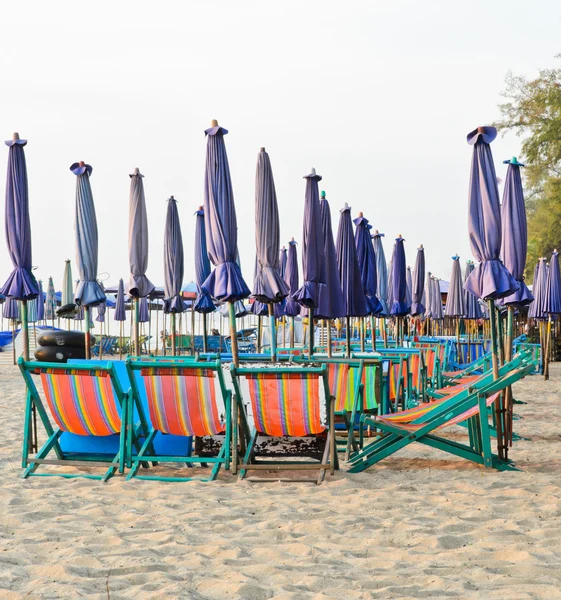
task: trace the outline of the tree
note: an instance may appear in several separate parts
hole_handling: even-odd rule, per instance
[[[524,171],[526,204],[528,213],[528,251],[526,277],[531,281],[535,264],[541,256],[549,256],[555,248],[561,248],[561,69],[539,70],[538,77],[530,80],[521,76],[516,76],[509,72],[506,79],[506,88],[502,95],[508,100],[499,106],[503,119],[495,125],[501,132],[512,131],[524,138],[522,144],[522,156],[527,165]]]

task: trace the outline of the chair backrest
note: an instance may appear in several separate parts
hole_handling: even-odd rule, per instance
[[[330,395],[326,364],[319,367],[279,367],[231,368],[232,380],[237,395],[243,399],[244,388],[249,396],[255,427],[259,433],[280,437],[285,436],[301,437],[319,434],[326,430],[328,417],[328,399]]]
[[[173,362],[136,360],[128,358],[126,362],[134,394],[139,398],[139,383],[144,385],[151,425],[157,431],[167,434],[183,436],[200,436],[213,435],[225,431],[226,390],[219,362],[213,363],[198,363],[186,361]]]
[[[114,375],[111,363],[104,367],[81,365],[62,365],[58,363],[25,362],[20,360],[19,365],[30,392],[38,397],[37,389],[30,375],[35,374],[40,375],[41,386],[52,418],[62,431],[84,436],[108,436],[121,432],[121,417],[122,407],[126,397]]]

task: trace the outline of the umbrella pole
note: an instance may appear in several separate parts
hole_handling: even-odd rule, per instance
[[[203,324],[203,350],[205,353],[208,352],[208,345],[207,318],[207,314],[203,312],[202,316]]]
[[[137,297],[133,297],[134,322],[134,350],[135,356],[141,356],[140,341],[140,335],[139,312],[139,305],[140,299]]]
[[[545,339],[544,362],[544,380],[549,380],[549,371],[550,357],[551,335],[551,326],[552,324],[551,315],[549,315],[547,325],[546,327],[544,323],[544,328],[546,331]]]
[[[310,307],[308,316],[309,324],[309,358],[311,359],[313,355],[314,349],[314,309]]]
[[[195,324],[196,326],[195,316],[194,303],[191,307],[191,330],[192,334],[191,339],[191,351],[193,356],[195,356],[195,350],[196,346],[195,341]]]
[[[371,316],[371,327],[372,347],[372,352],[376,352],[376,318],[373,316]]]
[[[26,362],[29,361],[29,342],[28,319],[28,309],[27,300],[22,300],[21,305],[22,331],[23,329],[23,357]]]
[[[160,336],[159,329],[159,306],[157,303],[156,308],[156,344],[155,353],[157,357],[159,350],[159,334]]]
[[[295,337],[294,333],[295,321],[295,317],[291,315],[290,320],[290,347],[294,349]]]
[[[171,356],[176,356],[176,341],[177,343],[176,336],[176,313],[172,312],[170,315],[171,342]]]
[[[237,369],[239,366],[239,359],[238,344],[236,326],[235,307],[233,301],[228,301],[229,315],[230,335],[231,345],[232,361]]]
[[[85,357],[87,360],[91,359],[91,350],[90,346],[91,334],[89,326],[89,323],[91,307],[89,305],[84,307],[84,312],[85,334]]]
[[[327,353],[329,358],[333,357],[332,356],[332,343],[331,326],[331,322],[327,319],[325,322],[327,326]]]
[[[119,321],[119,359],[122,360],[122,356],[123,338],[123,321]]]
[[[277,350],[276,329],[276,325],[275,321],[273,304],[269,302],[268,306],[268,310],[270,326],[270,330],[271,344],[270,348],[271,360],[272,362],[276,362],[277,358]]]
[[[364,328],[365,322],[364,317],[360,317],[359,319],[360,335],[360,342],[361,352],[365,353],[365,326]]]
[[[262,341],[262,320],[261,315],[258,315],[257,334],[257,353],[261,353]]]
[[[103,322],[100,322],[100,337],[99,356],[100,361],[103,357]]]
[[[493,377],[496,381],[499,377],[499,355],[496,322],[496,313],[494,299],[489,299],[488,302],[491,342]],[[494,404],[496,417],[497,443],[498,454],[500,459],[504,461],[503,442],[503,429],[501,401],[501,397],[499,394]]]
[[[505,362],[509,362],[512,360],[513,350],[513,334],[514,306],[509,305],[507,308],[507,326],[506,337],[505,358]],[[513,400],[512,389],[509,385],[505,392],[505,402],[506,418],[508,426],[507,429],[507,441],[509,446],[512,447],[513,417]]]
[[[351,352],[350,331],[350,317],[346,315],[346,325],[345,329],[346,345],[346,354],[347,358],[350,358]]]

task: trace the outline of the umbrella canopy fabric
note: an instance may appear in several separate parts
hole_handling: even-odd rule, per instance
[[[501,213],[496,174],[490,144],[496,137],[496,129],[492,127],[480,127],[467,135],[468,144],[473,145],[473,151],[469,192],[469,207],[468,228],[472,253],[480,263],[470,275],[465,284],[466,289],[478,297],[484,299],[495,299],[510,295],[518,290],[520,286],[500,260],[501,240]]]
[[[255,223],[257,270],[254,282],[254,288],[252,296],[260,302],[269,303],[276,303],[282,301],[288,294],[289,290],[280,273],[279,255],[280,243],[280,225],[277,200],[272,169],[269,155],[262,147],[258,155],[256,171],[255,202]]]
[[[411,315],[414,316],[420,316],[425,312],[425,308],[423,304],[424,298],[425,272],[425,258],[423,245],[422,245],[417,249],[417,254],[412,283],[412,292]]]
[[[465,304],[465,295],[463,287],[462,276],[459,258],[460,257],[456,255],[452,257],[453,260],[452,269],[446,303],[446,316],[451,317],[463,317],[467,316]]]
[[[287,249],[283,246],[280,251],[279,254],[279,271],[281,276],[285,281],[286,282],[285,276],[286,272],[287,260]]]
[[[105,318],[107,306],[107,300],[97,305],[96,309],[97,311],[96,321],[101,323],[105,323]],[[100,284],[103,290],[103,284]]]
[[[410,307],[412,303],[412,276],[411,267],[407,265],[406,276],[406,302]]]
[[[38,282],[38,289],[39,291],[37,307],[37,321],[41,321],[45,319],[45,295],[43,291],[42,285],[42,281],[40,279]]]
[[[7,247],[14,268],[0,291],[4,296],[24,300],[35,298],[39,293],[37,283],[32,271],[32,258],[31,229],[29,211],[28,184],[26,162],[24,150],[27,141],[20,139],[18,134],[14,133],[13,139],[5,142],[9,148],[6,187],[5,206],[5,230]]]
[[[382,242],[382,238],[386,234],[380,233],[376,230],[374,234],[371,236],[376,258],[377,276],[377,295],[378,299],[382,305],[382,310],[378,316],[383,317],[389,316],[388,297],[388,270]]]
[[[464,292],[465,296],[464,300],[465,308],[465,318],[469,320],[478,320],[484,317],[477,297],[470,292],[466,290],[464,285]],[[464,276],[464,284],[475,267],[473,262],[469,261],[466,264]]]
[[[379,301],[376,295],[377,289],[377,280],[376,257],[374,247],[371,240],[368,222],[359,212],[359,217],[353,221],[356,227],[354,236],[361,282],[366,300],[367,314],[371,315],[380,314],[383,310],[383,306]]]
[[[316,313],[317,318],[330,319],[335,319],[345,316],[345,308],[338,267],[337,256],[332,229],[332,224],[330,206],[324,195],[320,202],[320,207],[323,238],[324,243],[323,254],[325,262],[326,278],[326,286],[320,286],[318,307]]]
[[[184,255],[181,228],[177,206],[177,202],[172,195],[168,201],[164,237],[164,292],[165,296],[164,305],[164,311],[167,313],[180,313],[184,311],[184,306],[181,296],[181,290],[184,273]]]
[[[520,170],[521,164],[514,158],[510,161],[502,161],[508,165],[501,208],[502,234],[500,257],[505,266],[519,284],[519,289],[511,295],[507,296],[502,300],[502,304],[520,306],[528,305],[533,299],[532,295],[524,281],[524,272],[526,263],[527,247],[527,223],[525,203]]]
[[[534,271],[533,288],[532,292],[535,300],[530,305],[528,315],[530,318],[539,319],[546,319],[547,315],[544,311],[544,301],[546,294],[548,271],[548,267],[545,258],[541,257]]]
[[[141,298],[146,297],[156,288],[146,276],[148,264],[149,241],[148,234],[148,224],[145,195],[143,183],[143,176],[137,167],[129,176],[131,180],[129,200],[129,258],[130,270],[129,295]]]
[[[228,131],[217,125],[206,130],[207,140],[205,175],[204,205],[206,236],[208,255],[215,268],[201,287],[215,299],[222,302],[231,302],[244,299],[250,295],[250,291],[243,278],[237,259],[237,223],[233,192],[224,138]]]
[[[343,299],[344,317],[361,317],[366,316],[368,312],[358,259],[351,217],[351,208],[345,205],[340,214],[336,246],[340,285],[342,290]]]
[[[306,186],[304,209],[302,252],[303,284],[293,297],[299,304],[307,308],[315,309],[318,305],[319,299],[319,288],[326,283],[325,270],[325,263],[323,255],[324,247],[318,184],[322,177],[316,174],[313,168],[311,173],[305,176]]]
[[[150,317],[148,307],[148,299],[145,297],[140,299],[139,308],[139,317],[138,319],[139,323],[144,323],[150,321]]]
[[[11,297],[7,297],[3,305],[3,317],[9,319],[15,320],[19,320],[20,316],[19,303],[15,298]]]
[[[71,172],[77,176],[76,195],[76,206],[75,227],[77,252],[76,257],[78,271],[80,279],[75,294],[75,301],[77,305],[94,306],[105,300],[106,296],[96,279],[98,263],[98,235],[96,215],[90,181],[92,167],[83,162],[73,163],[70,168]]]
[[[395,241],[392,257],[390,283],[392,290],[392,294],[393,302],[390,308],[390,314],[393,316],[403,316],[409,313],[410,307],[406,301],[406,263],[404,245],[404,240],[400,235]]]
[[[440,283],[437,278],[433,278],[432,283],[433,288],[434,292],[434,303],[432,308],[433,312],[433,319],[437,320],[441,320],[444,318],[442,304],[442,297],[440,287]]]
[[[57,303],[55,290],[53,281],[52,277],[49,277],[48,282],[45,303],[45,320],[51,320],[55,319],[56,315]]]
[[[37,307],[38,297],[32,299],[28,301],[28,323],[35,323],[38,321],[37,316]]]
[[[125,305],[124,284],[122,279],[120,279],[119,284],[116,300],[116,303],[114,313],[114,321],[125,321],[126,319]]]
[[[292,299],[293,295],[299,290],[299,275],[296,242],[292,240],[289,242],[288,257],[285,274],[285,281],[289,288],[289,294],[286,301],[285,310],[285,315],[293,317],[300,315],[301,310],[300,304],[293,300]]]
[[[74,287],[72,275],[71,262],[68,258],[65,262],[65,266],[64,270],[62,287],[61,306],[65,306],[74,303]]]
[[[217,309],[209,293],[203,290],[202,286],[211,273],[210,261],[208,257],[206,239],[204,208],[200,207],[196,213],[195,246],[195,274],[197,289],[197,296],[194,308],[195,311],[201,313],[211,313]]]
[[[258,300],[254,300],[250,305],[249,312],[257,316],[264,316],[268,315],[268,308],[267,304]],[[254,270],[254,284],[259,269],[257,256],[256,255]]]
[[[557,250],[554,250],[550,261],[546,285],[543,307],[543,312],[547,314],[561,314],[561,276],[560,272],[558,254]]]
[[[425,284],[425,293],[426,305],[424,314],[426,318],[432,318],[434,314],[433,308],[434,302],[434,292],[432,284],[432,276],[431,272],[427,272]]]

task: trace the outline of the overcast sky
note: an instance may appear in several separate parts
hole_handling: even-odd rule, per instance
[[[127,233],[130,174],[137,165],[143,172],[150,225],[149,278],[163,286],[163,234],[167,198],[172,194],[178,199],[185,248],[186,282],[194,278],[193,256],[194,212],[202,202],[206,128],[214,117],[231,132],[226,138],[238,218],[240,256],[247,281],[251,288],[255,251],[254,222],[255,165],[260,146],[266,146],[273,166],[281,220],[281,244],[301,237],[305,181],[301,178],[315,166],[331,204],[334,233],[345,201],[386,235],[385,249],[388,260],[393,240],[400,232],[405,237],[408,262],[413,267],[417,245],[424,243],[428,270],[448,280],[453,253],[471,259],[467,230],[467,194],[471,149],[464,136],[474,127],[495,121],[507,71],[534,76],[539,68],[559,65],[554,56],[561,51],[561,6],[558,1],[478,0],[468,2],[384,0],[348,1],[135,1],[86,3],[32,1],[3,3],[0,25],[1,106],[0,133],[7,140],[15,130],[26,139],[34,263],[39,279],[52,275],[60,290],[65,259],[71,257],[75,275],[74,207],[76,177],[68,170],[72,162],[84,160],[93,166],[92,185],[99,229],[99,275],[110,283],[128,277]],[[491,144],[499,178],[507,171],[501,161],[519,153],[520,139],[509,135]],[[0,252],[0,279],[4,282],[12,266],[4,243]],[[3,199],[8,148],[0,152],[0,192]]]

